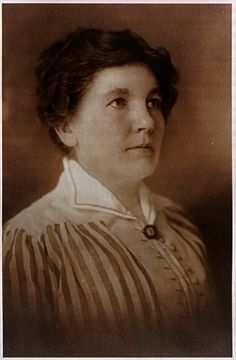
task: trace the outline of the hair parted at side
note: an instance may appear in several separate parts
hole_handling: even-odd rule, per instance
[[[140,63],[147,65],[157,79],[159,84],[162,97],[162,101],[161,110],[165,119],[167,119],[174,104],[178,93],[176,87],[178,80],[178,75],[176,70],[171,61],[170,55],[166,49],[159,47],[154,49],[148,45],[148,43],[135,33],[129,30],[117,31],[94,29],[86,29],[80,28],[54,43],[43,52],[40,57],[36,69],[38,105],[37,106],[37,114],[40,119],[49,129],[50,134],[54,142],[58,145],[66,152],[71,150],[63,144],[57,135],[55,129],[58,125],[62,124],[69,115],[73,115],[78,108],[80,100],[93,77],[96,72],[109,67]]]

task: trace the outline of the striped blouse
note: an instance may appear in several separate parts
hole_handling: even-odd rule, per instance
[[[214,306],[214,298],[207,266],[205,249],[197,230],[185,217],[181,208],[172,203],[169,199],[154,194],[142,183],[140,187],[140,203],[147,224],[155,224],[158,230],[158,234],[155,239],[148,239],[143,232],[144,224],[131,213],[100,183],[85,172],[74,160],[64,159],[64,170],[55,189],[7,222],[4,227],[4,356],[11,356],[196,356],[200,348],[204,349],[204,338],[208,331],[210,313]]]

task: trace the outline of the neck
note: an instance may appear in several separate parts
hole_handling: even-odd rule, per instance
[[[142,221],[145,222],[145,220],[144,216],[142,212],[139,198],[139,194],[140,182],[133,183],[131,184],[115,182],[107,182],[102,179],[98,179],[106,188],[110,190],[121,203],[135,216]]]
[[[90,169],[84,167],[85,171],[91,176],[95,178],[105,186],[108,190],[112,192],[115,197],[135,216],[143,222],[147,222],[146,221],[142,212],[140,203],[139,198],[139,189],[141,181],[129,181],[131,180],[126,178],[122,180],[120,179],[116,179],[116,177],[105,174],[99,176]],[[83,167],[83,163],[82,165],[79,160],[76,156],[74,159]]]
[[[140,182],[129,184],[125,182],[123,183],[116,181],[111,182],[97,177],[97,181],[98,180],[123,204],[127,210],[128,210],[135,216],[143,222],[147,222],[146,221],[142,212],[139,198],[139,194]]]

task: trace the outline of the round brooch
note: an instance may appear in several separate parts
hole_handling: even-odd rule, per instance
[[[157,240],[158,234],[159,236],[158,231],[155,225],[146,225],[143,230],[144,235],[149,239],[153,239],[156,238]]]

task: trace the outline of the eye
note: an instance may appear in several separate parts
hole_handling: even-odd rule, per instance
[[[112,107],[120,109],[126,106],[127,104],[127,100],[124,98],[120,97],[118,98],[117,98],[111,101],[108,105],[111,105]]]
[[[160,98],[151,98],[153,99],[149,99],[147,102],[147,107],[150,109],[155,109],[159,110],[161,107],[161,103],[162,103]]]

